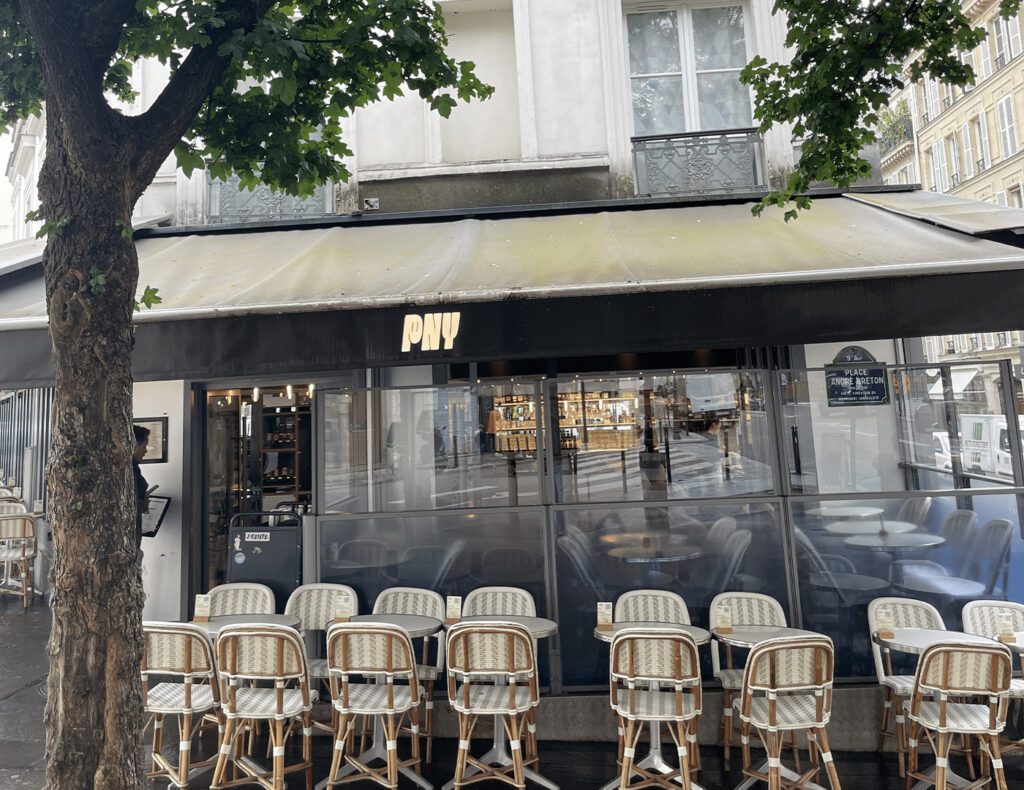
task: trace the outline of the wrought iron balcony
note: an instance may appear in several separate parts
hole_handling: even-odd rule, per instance
[[[213,224],[223,224],[282,221],[313,217],[330,216],[333,212],[332,190],[330,185],[318,187],[310,198],[300,198],[273,191],[263,185],[251,191],[240,189],[238,177],[232,177],[225,181],[209,179],[209,210],[208,223]]]
[[[636,137],[632,138],[637,190],[638,195],[708,195],[766,191],[767,183],[763,140],[754,128]]]

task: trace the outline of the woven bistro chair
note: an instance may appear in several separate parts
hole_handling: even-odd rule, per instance
[[[898,753],[899,775],[905,777],[905,719],[902,705],[912,695],[914,676],[893,674],[890,651],[880,646],[872,638],[871,647],[877,677],[883,691],[883,707],[876,750],[883,751],[885,738],[895,737]],[[936,630],[947,630],[938,609],[928,603],[907,598],[890,597],[872,599],[867,608],[869,630],[872,635],[878,630],[877,619],[879,609],[889,608],[892,613],[894,628],[916,628]],[[890,732],[889,723],[894,716],[896,732]]]
[[[262,584],[245,582],[235,582],[222,584],[209,589],[210,605],[210,617],[241,614],[273,614],[276,610],[276,605],[274,593],[268,586]]]
[[[141,673],[145,711],[153,717],[152,764],[146,777],[167,779],[173,787],[188,787],[190,771],[216,764],[219,753],[197,763],[191,760],[192,744],[205,714],[212,711],[220,718],[220,700],[212,644],[203,628],[187,623],[143,622],[144,641]],[[176,766],[162,755],[164,720],[169,714],[178,717],[179,758]],[[175,680],[165,680],[150,688],[149,675],[170,676]]]
[[[475,616],[513,616],[536,617],[536,606],[533,596],[527,591],[521,588],[500,586],[485,586],[473,590],[465,598],[462,614],[464,617]]]
[[[1009,617],[1014,633],[1024,632],[1024,604],[1012,602],[979,600],[968,602],[962,609],[962,621],[965,632],[990,638],[997,639],[1000,631],[999,617]],[[1024,699],[1024,678],[1016,677],[1011,680],[1009,695],[1011,699]]]
[[[20,589],[13,589],[0,585],[0,593],[12,594],[21,596],[24,608],[28,607],[30,598],[34,593],[34,567],[37,550],[37,544],[34,518],[28,514],[16,514],[0,515],[0,563],[17,571],[20,576]]]
[[[311,707],[308,671],[302,639],[296,630],[281,625],[267,624],[250,625],[240,624],[221,628],[216,641],[216,665],[220,684],[221,706],[226,722],[211,786],[212,790],[254,783],[269,790],[283,790],[286,774],[304,770],[307,790],[312,790]],[[273,765],[268,771],[242,753],[241,742],[248,722],[267,721]],[[286,738],[293,730],[285,725],[296,718],[302,721],[302,760],[291,765],[285,765]],[[234,779],[227,780],[228,764],[233,767]]]
[[[783,785],[781,758],[785,733],[806,731],[811,767],[794,779],[784,781],[787,788],[804,786],[817,775],[823,761],[832,790],[841,789],[826,731],[831,713],[834,664],[834,648],[830,638],[823,636],[798,636],[766,640],[752,647],[746,666],[740,698],[733,702],[740,717],[744,775],[769,783],[769,790],[780,790]],[[767,774],[751,767],[750,728],[755,730],[767,753]]]
[[[459,739],[454,784],[458,788],[491,778],[520,788],[525,788],[525,769],[538,763],[536,734],[533,725],[533,714],[539,701],[534,643],[528,630],[520,625],[497,621],[454,624],[449,630],[446,642],[448,698],[458,717]],[[502,726],[506,730],[513,763],[508,766],[491,766],[468,754],[473,732],[480,717],[495,718],[495,726]],[[465,778],[466,766],[472,766],[479,772],[470,778]]]
[[[352,609],[352,615],[358,615],[358,598],[354,589],[347,585],[323,583],[301,585],[294,590],[286,603],[284,614],[298,617],[301,621],[299,628],[303,633],[325,634],[336,616],[340,603],[348,596]],[[327,658],[307,658],[308,667],[311,681],[328,680]]]
[[[438,593],[431,590],[409,587],[393,587],[382,591],[374,603],[373,614],[402,614],[419,615],[434,618],[443,622],[445,618],[445,599]],[[433,729],[433,716],[436,681],[443,671],[444,665],[444,634],[443,630],[435,634],[436,642],[435,663],[430,663],[429,656],[430,638],[424,638],[419,661],[416,666],[417,676],[424,693],[424,721],[420,732],[426,740],[426,763],[432,763]]]
[[[419,711],[421,692],[417,677],[415,654],[408,633],[396,626],[380,623],[335,623],[328,632],[328,656],[333,704],[339,715],[335,737],[335,747],[327,783],[328,787],[365,778],[389,788],[397,788],[399,770],[405,768],[420,770],[419,732]],[[380,717],[385,739],[386,765],[376,769],[362,761],[353,749],[355,720],[359,717]],[[404,760],[398,758],[398,736],[403,720],[408,717],[412,737],[411,758]],[[340,778],[338,774],[344,764],[355,768],[355,773]],[[376,682],[365,682],[372,677]]]
[[[691,621],[686,603],[680,595],[669,591],[653,589],[643,589],[626,592],[618,597],[614,608],[614,621],[649,622],[689,625]]]
[[[730,607],[733,624],[787,627],[788,623],[784,609],[776,599],[760,593],[736,592],[724,592],[715,596],[709,607],[709,622],[712,628],[716,625],[720,608],[724,606]],[[720,728],[720,743],[725,761],[728,765],[733,735],[733,700],[742,687],[744,670],[734,666],[732,647],[725,645],[725,667],[722,666],[717,639],[711,641],[711,653],[713,673],[722,685],[723,693],[723,713]]]
[[[909,726],[909,765],[907,771],[907,786],[915,779],[943,790],[947,787],[948,756],[955,736],[977,737],[983,758],[983,773],[994,771],[995,786],[1001,790],[1007,789],[998,735],[1004,730],[1012,670],[1012,655],[1004,645],[987,640],[977,644],[960,642],[932,644],[923,653],[918,664],[911,698],[905,705]],[[935,776],[919,771],[919,745],[922,731],[930,744],[935,756]],[[973,788],[988,784],[992,777],[984,776],[965,787]],[[984,702],[951,702],[950,697],[983,698]]]
[[[27,513],[27,508],[25,504],[19,500],[12,497],[11,499],[0,500],[0,515],[11,515]]]
[[[691,774],[698,769],[696,727],[702,708],[700,668],[696,642],[690,635],[667,627],[663,629],[645,628],[625,628],[615,634],[610,651],[610,703],[619,720],[619,731],[625,733],[620,739],[620,788],[660,786],[677,787],[678,782],[687,790],[692,787]],[[645,722],[665,724],[675,742],[679,763],[678,774],[662,774],[645,770],[634,763],[635,750]],[[641,777],[639,782],[630,784],[634,775]]]

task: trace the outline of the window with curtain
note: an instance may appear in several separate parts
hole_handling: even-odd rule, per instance
[[[739,82],[739,73],[749,60],[743,4],[718,6],[677,6],[659,11],[626,14],[634,127],[637,136],[742,128],[752,126],[751,100],[748,88]]]

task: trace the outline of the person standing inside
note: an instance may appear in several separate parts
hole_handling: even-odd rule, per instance
[[[135,441],[135,446],[132,456],[132,468],[137,500],[136,517],[136,540],[137,548],[141,550],[142,526],[142,514],[148,511],[148,497],[149,489],[148,484],[141,472],[140,461],[147,453],[150,430],[141,426],[134,425],[133,430]]]

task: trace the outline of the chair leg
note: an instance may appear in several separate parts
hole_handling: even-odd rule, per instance
[[[952,736],[941,732],[937,736],[935,754],[935,786],[936,790],[946,790],[946,785],[948,758]]]
[[[426,764],[432,764],[433,732],[434,684],[432,683],[426,687],[425,706],[425,729],[424,733],[426,741]]]
[[[417,774],[421,773],[420,748],[420,737],[419,710],[418,706],[413,706],[410,711],[411,747],[412,758],[416,761],[413,766]]]
[[[828,737],[825,728],[821,727],[814,733],[815,741],[819,748],[821,759],[825,764],[831,790],[841,790],[841,785],[831,752]]]
[[[267,725],[273,747],[273,784],[274,790],[284,790],[284,764],[285,760],[284,753],[284,722],[281,720],[277,720]]]
[[[397,718],[393,713],[388,715],[383,716],[386,742],[387,781],[390,788],[397,788],[398,784],[398,764],[397,741],[398,733]]]
[[[882,711],[878,737],[876,751],[883,752],[885,736],[888,732],[891,714],[892,698],[892,689],[888,686],[882,686],[883,694]]]
[[[216,788],[224,782],[229,756],[231,755],[237,721],[236,719],[228,719],[222,736],[220,740],[218,757],[211,784],[211,788]]]
[[[339,714],[336,728],[332,760],[328,775],[328,785],[331,785],[335,780],[340,769],[345,750],[349,724],[349,716]]]
[[[961,742],[961,747],[964,753],[968,771],[968,778],[973,782],[977,777],[974,765],[972,745],[970,736],[961,734],[960,738]]]
[[[153,718],[153,727],[152,750],[153,755],[152,764],[152,771],[155,773],[160,769],[155,756],[162,751],[162,739],[164,714],[155,714]]]
[[[989,736],[989,741],[991,756],[991,765],[997,790],[1007,790],[1007,785],[1003,765],[998,735]]]
[[[797,730],[791,730],[789,734],[790,740],[790,749],[794,764],[795,772],[800,773],[801,771],[800,752],[797,741]]]
[[[458,749],[456,761],[454,783],[455,788],[462,788],[463,782],[468,755],[469,745],[470,728],[469,724],[470,718],[467,714],[458,713],[459,738]]]
[[[191,760],[190,759],[192,740],[192,715],[188,713],[179,716],[179,749],[178,772],[178,781],[183,785],[187,784],[188,780]]]
[[[907,766],[904,774],[905,782],[905,790],[910,790],[915,782],[914,775],[918,769],[919,753],[917,740],[919,733],[919,725],[912,720],[909,725],[909,733],[906,750],[907,756]]]
[[[620,779],[619,786],[620,790],[625,790],[629,787],[629,783],[633,770],[633,764],[636,744],[639,739],[640,732],[642,731],[642,723],[632,720],[627,720],[625,730],[623,755],[620,773]]]
[[[745,722],[741,722],[741,736],[742,768],[744,772],[749,771],[751,767],[750,738],[750,725]]]
[[[784,735],[780,732],[768,732],[768,775],[769,779],[768,784],[769,790],[781,790],[781,755],[783,748],[783,743]]]
[[[702,770],[701,755],[699,747],[697,729],[698,724],[696,717],[688,724],[687,731],[688,747],[691,767],[693,771],[698,771]]]
[[[896,746],[898,755],[898,769],[900,777],[905,777],[907,773],[906,760],[906,755],[908,751],[906,718],[903,699],[894,695],[895,704],[897,705],[897,710],[895,714],[896,722]]]
[[[302,749],[305,772],[306,790],[313,790],[313,773],[312,750],[312,725],[313,727],[312,710],[303,713],[303,736]]]
[[[673,733],[676,741],[679,764],[679,780],[682,784],[683,790],[691,790],[692,786],[691,779],[691,760],[689,748],[689,722],[677,722]]]
[[[733,696],[731,690],[723,690],[722,740],[724,767],[727,771],[729,769],[730,753],[730,749],[733,733]]]
[[[508,730],[510,751],[513,759],[514,780],[516,788],[525,788],[525,776],[521,738],[525,715],[511,714],[508,718]]]

